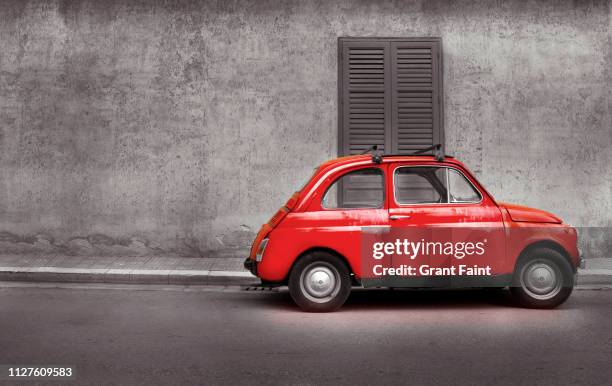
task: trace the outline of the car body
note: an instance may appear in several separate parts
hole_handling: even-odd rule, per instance
[[[580,263],[576,230],[551,213],[527,207],[496,201],[461,162],[452,157],[438,157],[425,155],[379,156],[364,154],[333,159],[321,164],[301,190],[295,193],[259,230],[244,266],[268,285],[290,284],[292,272],[302,257],[317,254],[324,254],[328,260],[334,258],[342,263],[350,274],[351,285],[361,285],[369,276],[369,265],[364,263],[363,235],[365,230],[377,228],[400,232],[434,228],[454,229],[458,227],[474,229],[479,228],[486,232],[485,240],[496,243],[492,252],[471,260],[476,265],[485,261],[491,272],[486,278],[477,276],[470,284],[455,280],[425,280],[419,275],[399,284],[381,286],[423,287],[478,286],[481,279],[485,285],[520,287],[516,269],[521,259],[534,260],[533,251],[544,250],[544,254],[558,254],[552,259],[565,259],[559,272],[556,267],[537,266],[529,268],[534,280],[546,281],[556,274],[564,279],[564,287],[573,287],[573,278],[565,278],[569,266],[573,275]],[[559,303],[546,298],[546,302],[531,302],[533,306],[555,306]],[[453,185],[463,195],[471,197],[471,201],[457,199],[453,194]],[[335,305],[310,307],[312,311],[330,311]],[[316,276],[324,281],[329,272],[325,271]],[[373,205],[361,196],[376,197]],[[343,201],[343,205],[330,204],[325,201]],[[447,258],[442,264],[453,264]]]

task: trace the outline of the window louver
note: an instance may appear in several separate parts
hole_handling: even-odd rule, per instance
[[[340,43],[340,98],[341,106],[339,138],[339,151],[340,155],[358,154],[375,144],[387,154],[407,154],[443,141],[441,119],[440,88],[441,90],[440,39],[420,40],[388,39],[363,39],[341,38]]]
[[[390,123],[387,109],[390,96],[388,92],[389,86],[389,45],[376,42],[363,42],[352,44],[347,44],[342,47],[343,66],[342,70],[343,76],[342,82],[346,88],[343,98],[343,127],[341,131],[343,146],[340,154],[359,154],[373,145],[377,145],[383,150],[390,144],[385,141],[389,135]]]

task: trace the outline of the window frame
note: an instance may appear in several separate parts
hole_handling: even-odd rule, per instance
[[[397,165],[392,168],[392,181],[393,203],[398,207],[430,206],[447,205],[477,205],[482,203],[484,199],[484,196],[478,188],[466,175],[463,171],[453,166],[443,165],[420,164],[418,165]],[[395,181],[396,177],[396,171],[401,168],[419,168],[425,167],[438,168],[438,169],[443,168],[447,170],[445,174],[447,193],[447,202],[439,203],[441,202],[419,203],[401,203],[397,200],[396,193],[396,185]],[[466,201],[450,202],[450,198],[449,173],[448,168],[458,172],[473,188],[478,194],[480,198],[478,201]]]
[[[448,196],[448,200],[449,204],[477,204],[483,202],[483,195],[480,191],[465,174],[461,171],[455,168],[450,167],[446,167],[447,171],[446,172],[446,180]],[[451,194],[450,179],[450,174],[449,169],[458,172],[469,184],[479,196],[479,201],[455,201],[451,202],[450,199]]]
[[[325,188],[324,192],[318,202],[319,207],[324,211],[336,211],[359,210],[375,210],[388,209],[387,196],[387,180],[386,175],[387,171],[386,168],[378,167],[370,165],[365,165],[365,166],[356,168],[352,168],[347,171],[343,171],[339,174],[335,174],[333,177],[329,177],[331,181]],[[362,170],[369,169],[379,170],[382,174],[382,188],[383,200],[381,206],[375,207],[346,208],[327,208],[323,205],[323,201],[329,191],[335,183],[348,174]]]
[[[438,85],[437,90],[437,98],[432,102],[437,105],[438,113],[438,133],[434,128],[433,132],[434,138],[434,144],[441,143],[443,152],[445,147],[445,133],[444,108],[445,104],[443,40],[441,36],[426,36],[400,37],[378,36],[339,36],[337,40],[337,107],[338,116],[337,123],[337,156],[347,156],[351,154],[345,151],[344,108],[344,71],[343,69],[344,61],[348,59],[343,57],[343,43],[374,43],[378,42],[397,43],[405,42],[416,43],[433,43],[439,45],[437,58],[438,66],[436,73]],[[391,127],[393,112],[393,107],[391,103],[388,107],[389,111],[385,110],[385,114],[389,114],[389,125],[384,129],[389,131],[385,134],[385,145],[390,145],[394,138],[394,128]],[[385,79],[390,83],[385,85],[385,93],[389,92],[389,98],[392,98],[392,89],[391,84],[393,81],[391,68],[385,68]],[[391,154],[395,153],[390,146],[386,153]]]

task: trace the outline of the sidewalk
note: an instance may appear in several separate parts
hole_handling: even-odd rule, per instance
[[[64,256],[42,256],[0,255],[0,281],[66,282],[111,283],[200,285],[251,285],[259,283],[259,279],[243,268],[244,258],[185,258],[132,256],[128,257]],[[612,286],[612,258],[586,260],[586,269],[580,269],[578,273],[578,285],[599,286]]]
[[[121,257],[71,256],[42,256],[0,255],[0,281],[71,282],[106,283],[160,284],[203,285],[211,284],[220,285],[250,285],[258,283],[260,280],[244,269],[243,264],[244,258],[186,258],[133,256]]]

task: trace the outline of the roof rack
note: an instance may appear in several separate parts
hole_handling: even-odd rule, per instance
[[[433,155],[438,162],[444,161],[445,156],[442,150],[442,144],[436,144],[429,147],[422,149],[416,151],[412,153],[403,155],[401,156],[414,156],[423,154],[428,152],[433,151]],[[360,154],[365,154],[372,153],[372,161],[377,164],[382,162],[383,153],[378,151],[378,145],[373,145],[366,150]],[[390,154],[386,156],[391,156]]]
[[[376,164],[378,164],[382,162],[382,158],[383,154],[382,152],[378,152],[378,145],[374,145],[369,148],[360,154],[364,155],[368,153],[372,152],[372,161]]]
[[[444,160],[444,154],[442,151],[442,145],[440,144],[436,144],[434,145],[414,152],[410,155],[419,155],[427,152],[432,151],[435,153],[433,154],[437,161],[441,161],[440,162]]]

